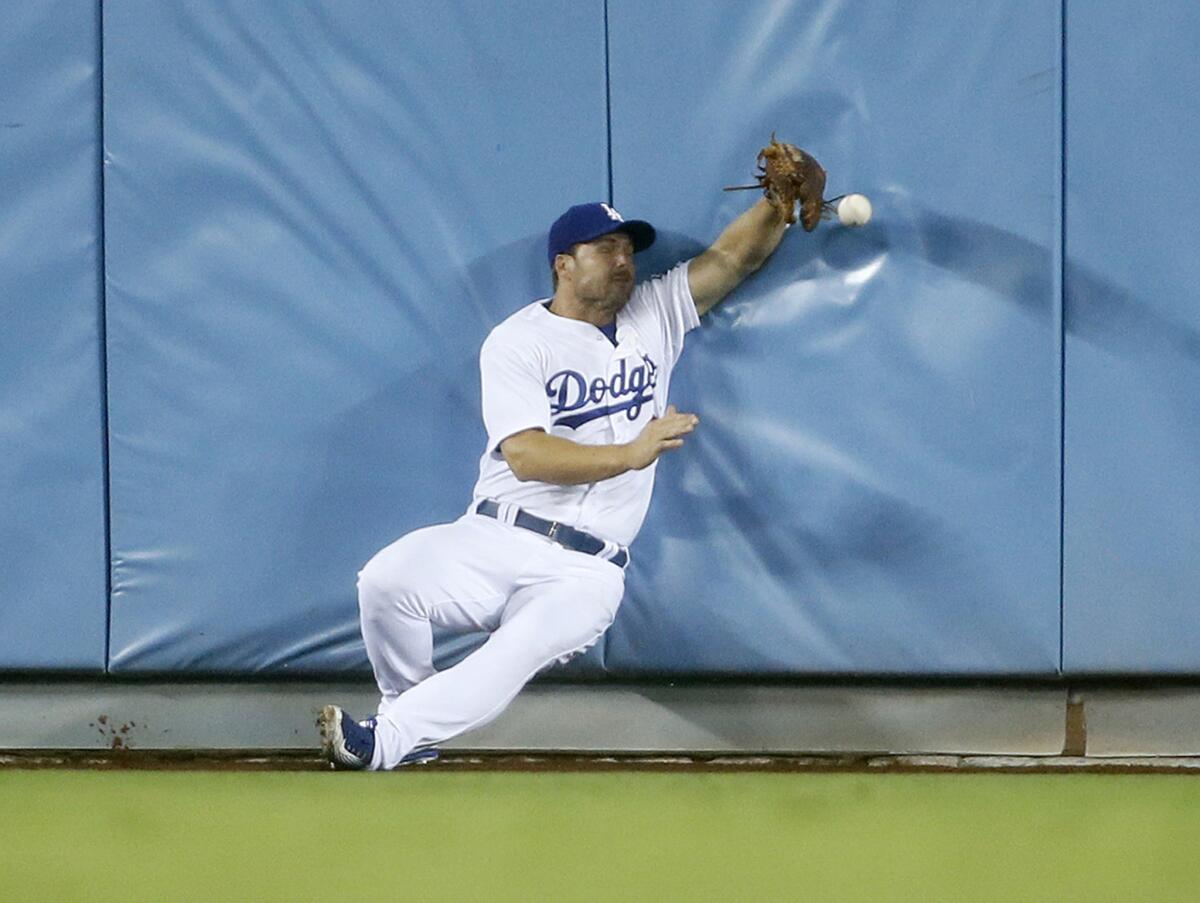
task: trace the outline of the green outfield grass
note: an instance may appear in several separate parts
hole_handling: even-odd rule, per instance
[[[1197,839],[1200,822],[1200,779],[1166,775],[530,773],[409,772],[393,774],[26,771],[0,771],[0,900],[58,900],[651,901],[1169,901],[1200,900]]]

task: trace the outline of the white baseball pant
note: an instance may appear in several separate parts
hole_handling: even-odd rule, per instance
[[[393,769],[409,751],[437,744],[496,718],[530,679],[553,662],[564,661],[592,646],[612,623],[624,592],[624,569],[602,558],[566,549],[533,532],[471,512],[453,523],[429,527],[409,533],[376,554],[357,576],[362,634],[381,694],[372,769]],[[440,672],[433,667],[432,625],[462,631],[492,631],[487,641],[458,664]]]

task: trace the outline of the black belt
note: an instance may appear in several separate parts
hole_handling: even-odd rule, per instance
[[[591,555],[597,555],[604,551],[607,545],[604,541],[588,533],[567,525],[543,519],[518,508],[514,522],[515,526],[532,531],[548,538],[565,548]],[[476,513],[499,520],[500,503],[487,498],[476,507]],[[620,548],[616,554],[607,560],[624,569],[628,562],[628,554],[626,549]]]

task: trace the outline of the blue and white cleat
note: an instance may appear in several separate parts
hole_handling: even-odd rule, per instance
[[[373,718],[363,723],[356,722],[337,705],[325,705],[318,718],[323,754],[336,770],[364,770],[369,768],[374,754],[375,744],[375,726]]]
[[[326,705],[317,719],[321,734],[323,753],[336,770],[364,770],[369,768],[374,754],[376,720],[374,716],[357,722],[337,705]],[[439,750],[433,747],[414,749],[401,759],[397,767],[428,764],[438,759],[440,755]]]
[[[412,750],[402,758],[396,767],[402,767],[410,765],[423,765],[437,760],[440,756],[440,751],[433,747],[427,747]],[[377,724],[377,716],[372,716],[357,723],[362,727],[374,731]]]
[[[421,765],[428,764],[436,760],[440,757],[440,753],[438,749],[433,747],[427,747],[411,751],[400,760],[399,767],[411,765]]]

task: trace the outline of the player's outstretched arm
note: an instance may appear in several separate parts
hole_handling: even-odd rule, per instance
[[[784,217],[770,201],[763,198],[733,221],[709,248],[691,261],[688,268],[689,286],[699,314],[704,315],[722,300],[747,277],[761,267],[778,246],[787,227]]]
[[[653,463],[662,453],[682,446],[684,436],[692,432],[700,420],[696,415],[678,412],[673,406],[669,406],[663,416],[649,421],[635,440],[627,444],[599,445],[582,444],[535,429],[526,430],[508,437],[500,443],[500,450],[518,480],[543,482],[561,485],[572,485],[595,482],[617,476],[628,471],[643,469]]]

